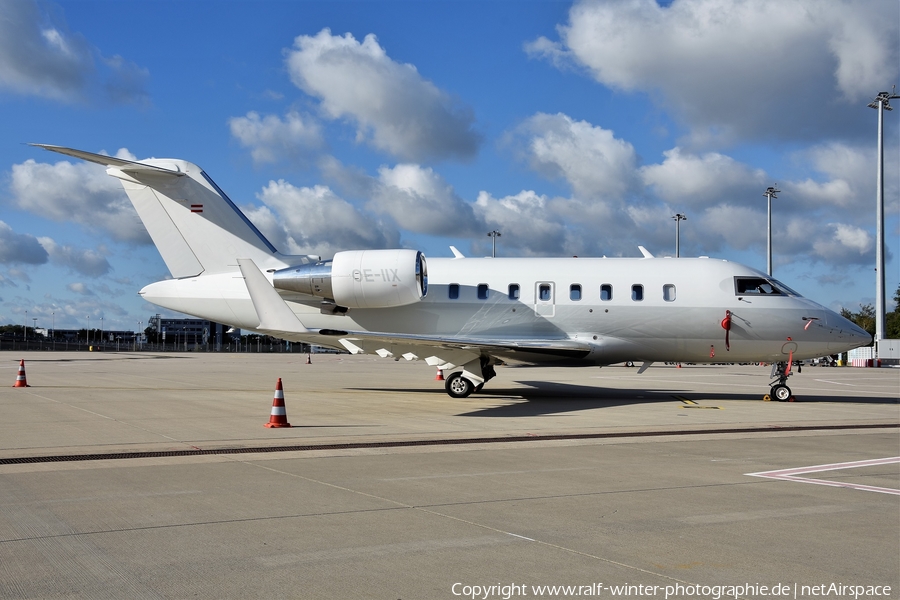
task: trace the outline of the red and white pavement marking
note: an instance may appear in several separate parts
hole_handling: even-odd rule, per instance
[[[797,476],[804,474],[882,465],[900,463],[900,456],[894,457],[861,461],[828,464],[745,474],[751,476],[835,487],[841,487],[896,495],[900,495],[900,490],[896,489],[864,485],[854,483],[810,478]]]

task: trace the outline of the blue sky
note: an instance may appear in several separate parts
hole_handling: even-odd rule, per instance
[[[169,275],[117,182],[101,168],[26,146],[31,141],[137,158],[180,157],[202,166],[282,252],[320,254],[365,247],[412,247],[432,256],[450,256],[449,244],[473,256],[490,254],[489,230],[499,229],[498,256],[639,256],[639,243],[658,255],[674,254],[674,214],[682,211],[681,254],[728,258],[766,270],[765,189],[772,184],[782,190],[773,206],[775,277],[832,309],[874,302],[876,112],[865,105],[900,79],[900,4],[893,0],[835,2],[690,0],[553,1],[120,2],[0,0],[0,323],[37,322],[38,327],[75,328],[104,321],[105,329],[132,329],[159,310],[136,296],[140,287]],[[888,309],[899,278],[900,110],[885,117]]]

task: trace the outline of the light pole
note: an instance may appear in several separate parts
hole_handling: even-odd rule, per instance
[[[87,324],[88,322],[86,334],[87,345],[90,346],[90,315],[87,315]]]
[[[101,320],[100,333],[100,339],[99,337],[98,345],[102,347],[104,342],[103,335],[103,318],[101,315],[100,320]]]
[[[486,235],[492,238],[492,258],[496,258],[496,238],[501,236],[500,232],[496,230],[493,230]]]
[[[773,273],[772,244],[772,199],[777,198],[776,193],[781,192],[773,186],[769,186],[763,195],[767,197],[767,273],[770,277]]]
[[[24,332],[23,341],[27,342],[27,310],[25,310],[24,313],[25,314],[24,319]]]
[[[680,257],[680,221],[687,220],[686,214],[678,213],[672,217],[676,222],[676,243],[675,258]]]
[[[867,106],[878,110],[877,151],[876,219],[876,272],[875,341],[876,356],[878,352],[879,342],[884,339],[885,316],[885,272],[884,249],[884,181],[883,138],[883,110],[892,110],[888,100],[900,98],[895,92],[895,85],[891,93],[881,92]]]

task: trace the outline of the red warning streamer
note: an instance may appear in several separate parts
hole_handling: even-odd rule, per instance
[[[721,322],[721,326],[725,331],[725,339],[726,351],[730,351],[730,342],[729,337],[732,321],[732,314],[730,310],[726,310],[725,317]]]

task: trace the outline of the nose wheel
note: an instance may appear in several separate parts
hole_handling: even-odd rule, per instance
[[[777,384],[772,387],[770,393],[771,397],[779,401],[788,401],[793,400],[791,389],[786,385],[781,384]]]

